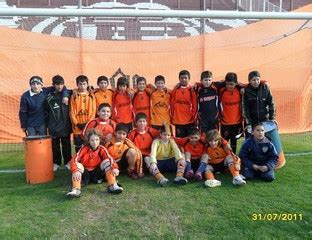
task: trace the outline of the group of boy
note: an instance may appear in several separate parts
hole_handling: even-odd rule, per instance
[[[179,184],[185,184],[191,179],[201,180],[203,176],[207,179],[205,185],[209,187],[219,186],[220,182],[214,179],[212,172],[225,167],[229,168],[233,176],[233,184],[238,185],[245,184],[244,177],[238,171],[249,170],[248,178],[254,177],[256,173],[270,172],[271,178],[261,177],[268,181],[274,180],[274,169],[276,151],[268,139],[262,134],[254,134],[252,138],[254,142],[246,150],[243,145],[240,155],[243,162],[243,169],[240,168],[240,160],[235,154],[236,150],[237,134],[243,131],[243,111],[246,123],[253,125],[253,131],[261,131],[256,128],[263,128],[259,122],[270,120],[274,120],[275,114],[273,100],[270,90],[266,83],[260,80],[260,74],[256,71],[250,72],[248,76],[249,85],[245,86],[238,84],[236,73],[227,73],[223,82],[213,82],[211,71],[202,72],[200,82],[193,85],[189,85],[190,73],[186,70],[182,70],[179,74],[179,83],[171,90],[165,87],[165,78],[160,75],[155,78],[155,86],[147,83],[144,77],[138,77],[135,89],[130,89],[128,79],[122,77],[117,80],[117,89],[114,85],[109,90],[109,82],[106,76],[100,76],[97,81],[98,88],[94,91],[89,88],[88,78],[82,74],[76,78],[77,89],[69,92],[64,85],[64,79],[58,75],[53,77],[52,82],[53,86],[49,88],[42,88],[43,82],[40,77],[35,76],[30,79],[30,90],[24,93],[21,99],[20,116],[22,129],[29,135],[41,135],[46,134],[46,126],[52,138],[53,148],[53,155],[55,170],[61,165],[61,155],[63,155],[65,165],[69,167],[69,162],[71,158],[70,145],[70,132],[74,133],[74,142],[77,155],[85,140],[89,130],[96,129],[101,132],[102,143],[119,166],[125,165],[129,176],[135,180],[143,176],[143,165],[156,179],[161,186],[165,186],[169,180],[162,175],[161,171],[176,171],[176,177],[173,181]],[[268,157],[271,163],[262,167],[266,160],[267,147],[273,154]],[[175,138],[171,137],[172,125],[175,129]],[[68,106],[69,95],[71,100]],[[263,147],[263,141],[267,144]]]

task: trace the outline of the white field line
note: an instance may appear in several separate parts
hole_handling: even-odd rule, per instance
[[[285,154],[286,158],[288,155],[289,157],[298,156],[303,156],[312,155],[312,151],[308,151],[310,152],[294,153],[289,153]],[[8,169],[4,170],[0,170],[0,173],[16,173],[25,172],[25,169]],[[64,169],[59,169],[62,170]]]

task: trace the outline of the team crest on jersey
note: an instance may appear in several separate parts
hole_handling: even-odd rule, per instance
[[[54,109],[56,109],[60,107],[55,101],[53,108]]]
[[[265,147],[262,147],[262,150],[265,154],[268,150],[268,147],[267,146],[263,146]]]

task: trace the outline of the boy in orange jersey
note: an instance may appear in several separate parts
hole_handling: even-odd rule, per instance
[[[104,143],[111,140],[115,130],[116,124],[113,120],[110,119],[111,115],[111,106],[107,103],[101,103],[98,108],[97,114],[98,116],[97,118],[93,119],[87,123],[84,129],[82,134],[84,138],[86,138],[87,132],[91,129],[96,129],[101,133],[102,139]]]
[[[166,123],[160,130],[160,138],[155,139],[152,144],[151,149],[150,159],[146,163],[147,166],[151,174],[156,178],[157,182],[160,186],[164,186],[170,181],[162,175],[161,171],[172,172],[176,172],[176,176],[173,181],[174,183],[183,185],[187,183],[187,179],[183,177],[184,172],[186,164],[183,156],[176,143],[172,137],[171,138],[171,133],[170,128]]]
[[[207,159],[207,154],[205,154],[205,144],[203,140],[201,139],[200,132],[197,128],[192,128],[189,130],[189,134],[187,138],[176,138],[175,140],[180,147],[182,152],[183,153],[184,153],[186,163],[185,176],[189,181],[193,178],[194,174],[197,170],[201,161],[207,161],[206,156]]]
[[[117,123],[124,123],[127,127],[127,133],[132,129],[133,119],[131,97],[128,90],[129,88],[129,84],[128,80],[124,77],[120,77],[117,81],[117,91],[114,93],[113,98],[113,118],[116,122]]]
[[[127,137],[127,133],[128,129],[126,124],[122,123],[118,123],[115,130],[115,134],[111,141],[106,142],[105,146],[109,153],[118,164],[120,169],[127,169],[128,176],[133,179],[137,179],[144,176],[142,166],[142,155],[140,151]]]
[[[155,82],[156,90],[152,92],[150,97],[151,101],[151,108],[150,110],[151,114],[151,118],[150,123],[153,128],[160,130],[162,127],[164,122],[168,124],[170,124],[170,90],[168,90],[165,86],[165,79],[163,76],[159,75],[155,77]]]
[[[113,160],[108,153],[106,148],[100,145],[101,138],[101,134],[93,129],[87,134],[88,143],[80,149],[70,162],[70,166],[72,173],[72,190],[66,195],[69,197],[81,197],[81,181],[85,186],[91,181],[98,183],[102,180],[105,175],[108,185],[107,191],[111,193],[121,193],[124,189],[118,185],[116,180],[116,176],[118,176],[119,172],[117,164]]]
[[[199,168],[196,173],[195,178],[199,181],[202,177],[203,172],[207,180],[205,181],[204,185],[208,187],[216,187],[221,185],[221,182],[215,179],[213,172],[219,172],[223,171],[227,168],[229,169],[233,177],[232,183],[237,186],[241,185],[246,184],[242,177],[239,173],[240,169],[240,160],[231,150],[231,149],[227,143],[227,141],[222,138],[218,130],[209,130],[206,135],[208,144],[206,154],[207,152],[207,156],[205,161],[201,161]]]
[[[94,93],[96,100],[96,109],[98,109],[99,105],[103,103],[106,103],[112,106],[113,98],[114,91],[112,89],[108,89],[109,83],[108,78],[105,76],[99,76],[97,80],[97,84],[99,88],[94,91]]]
[[[144,77],[140,77],[138,78],[137,79],[137,90],[134,94],[132,100],[134,116],[135,116],[139,113],[144,113],[147,117],[147,121],[149,124],[150,120],[150,92],[146,87],[146,80]]]
[[[147,126],[147,117],[145,113],[138,113],[136,116],[135,121],[136,125],[136,129],[134,129],[129,133],[128,137],[138,148],[141,152],[142,153],[144,162],[149,162],[149,157],[151,150],[151,146],[154,139],[158,136],[159,136],[159,131],[150,127]]]
[[[81,75],[76,78],[76,83],[78,88],[73,94],[70,99],[70,116],[72,124],[72,127],[74,135],[74,141],[76,153],[80,149],[83,143],[82,136],[82,132],[87,122],[94,118],[96,111],[96,103],[95,96],[91,93],[88,92],[88,79],[85,75]]]
[[[237,86],[238,82],[236,73],[228,72],[225,77],[225,86],[219,90],[219,95],[221,103],[221,117],[220,115],[221,123],[221,135],[224,139],[228,141],[230,140],[230,144],[232,149],[234,153],[236,152],[237,142],[236,136],[242,132],[242,97],[240,89]]]
[[[182,70],[179,74],[179,84],[174,89],[171,94],[170,105],[171,116],[172,122],[176,128],[176,137],[187,137],[189,134],[189,129],[195,126],[195,122],[197,111],[197,99],[196,94],[192,87],[189,85],[190,77],[190,73],[186,70]]]

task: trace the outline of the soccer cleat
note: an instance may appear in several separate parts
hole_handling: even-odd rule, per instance
[[[122,193],[123,189],[123,188],[116,183],[113,184],[107,188],[107,190],[109,193],[118,194]]]
[[[208,187],[212,187],[210,188],[221,186],[221,181],[219,181],[215,179],[210,179],[212,180],[206,180],[204,183],[205,186]]]
[[[167,185],[169,182],[170,181],[166,178],[164,177],[160,179],[157,181],[157,184],[163,187]]]
[[[194,177],[194,173],[193,170],[190,170],[186,172],[185,177],[185,178],[189,180],[193,178]]]
[[[202,179],[202,174],[198,172],[194,175],[194,177],[196,180],[197,181],[201,181]]]
[[[186,178],[185,178],[181,176],[178,176],[172,181],[177,184],[184,185],[189,182],[188,181]]]
[[[139,177],[135,169],[129,169],[128,167],[127,172],[128,176],[132,179],[134,180],[139,179]]]
[[[237,186],[244,185],[246,184],[246,180],[245,182],[242,177],[239,175],[240,176],[233,177],[233,182],[232,183]]]
[[[72,191],[68,192],[67,195],[68,197],[73,198],[79,198],[81,195],[81,190],[79,189],[73,188]]]
[[[60,167],[60,165],[56,164],[54,164],[53,167],[53,171],[57,171]]]

